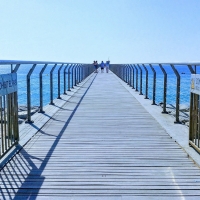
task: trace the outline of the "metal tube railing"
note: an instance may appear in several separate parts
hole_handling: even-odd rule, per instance
[[[177,78],[176,91],[176,118],[175,123],[180,123],[179,118],[180,103],[180,75],[172,63],[171,66]]]
[[[39,111],[40,113],[44,113],[43,106],[43,76],[42,76],[48,64],[45,64],[41,71],[40,72],[39,76],[40,80],[40,84],[39,82],[40,86],[40,106]]]
[[[163,94],[163,109],[162,113],[168,113],[166,110],[167,95],[167,74],[165,70],[162,65],[163,64],[159,64],[160,67],[164,75],[164,82],[163,91],[164,89]]]
[[[155,101],[156,93],[156,72],[154,68],[153,68],[151,64],[149,64],[150,67],[153,72],[153,91],[152,98],[153,96],[152,101],[153,99],[152,104],[152,105],[156,105]]]
[[[137,65],[140,71],[140,91],[139,95],[143,95],[142,90],[142,69],[139,64]]]
[[[75,65],[71,65],[68,69],[68,91],[72,91],[70,89],[70,72],[71,68]]]
[[[136,71],[136,87],[135,91],[138,91],[138,70],[135,64],[133,66],[135,67]]]
[[[50,103],[48,104],[53,105],[54,105],[53,98],[53,72],[55,69],[57,65],[56,63],[52,68],[50,72]]]
[[[146,73],[145,86],[146,84],[145,91],[145,99],[150,98],[148,97],[149,85],[148,83],[149,79],[149,74],[148,70],[146,66],[149,65],[153,73],[152,72],[153,77],[152,90],[153,88],[152,95],[152,105],[156,105],[156,79],[157,81],[156,74],[156,67],[159,66],[163,74],[163,100],[162,105],[163,103],[163,109],[162,113],[168,113],[166,109],[167,99],[167,73],[164,67],[162,66],[166,65],[170,65],[172,68],[177,78],[176,91],[176,110],[175,123],[179,123],[180,119],[179,120],[180,102],[180,75],[179,73],[174,66],[175,64],[178,65],[187,65],[191,73],[195,73],[196,67],[200,65],[200,63],[196,63],[196,64],[192,66],[192,64],[186,63],[144,63],[136,64],[138,63],[134,64],[115,65],[111,66],[111,70],[118,76],[123,80],[133,87],[136,86],[136,90],[134,91],[138,91],[138,70],[140,70],[140,93],[138,94],[142,94],[142,69],[142,65]],[[136,73],[133,72],[135,71]]]
[[[148,99],[148,71],[145,65],[144,64],[142,65],[145,70],[146,74],[146,81],[145,94],[145,99]]]
[[[47,98],[44,99],[44,95],[50,94],[50,104],[54,105],[53,98],[55,94],[53,87],[56,82],[58,89],[58,98],[61,98],[61,92],[62,80],[61,71],[64,67],[63,83],[64,81],[64,93],[66,93],[66,72],[69,68],[69,66],[73,66],[71,75],[72,83],[72,87],[78,84],[93,72],[91,65],[89,65],[78,63],[47,62],[33,61],[4,61],[0,60],[0,65],[7,65],[9,70],[6,70],[20,75],[20,80],[11,79],[13,85],[16,81],[16,86],[11,94],[11,86],[9,78],[9,90],[6,89],[6,92],[4,96],[0,95],[0,160],[13,146],[18,144],[19,136],[19,129],[18,125],[19,121],[18,114],[19,110],[23,110],[20,116],[21,119],[25,119],[25,123],[35,123],[32,120],[32,113],[39,112],[44,114],[43,105],[45,100],[45,104],[48,105]],[[19,93],[16,91],[17,87],[20,92],[20,101],[26,102],[22,104],[18,110],[18,101]],[[58,73],[58,79],[53,77],[55,68],[59,64]],[[50,80],[49,88],[45,81],[49,74]],[[51,71],[43,78],[44,71],[48,69]],[[0,72],[1,74],[5,74],[5,72]],[[38,75],[38,77],[35,76],[36,72]],[[4,75],[4,77],[8,77],[8,75]],[[34,108],[34,107],[38,107],[38,110]],[[0,68],[0,70],[6,67]],[[32,75],[34,71],[34,76]],[[68,86],[70,87],[70,83]],[[24,68],[20,67],[23,66]]]
[[[135,89],[134,80],[135,73],[134,72],[134,67],[131,65],[130,65],[132,69],[132,88]]]
[[[26,123],[33,123],[33,121],[31,119],[31,88],[30,81],[30,77],[34,70],[36,66],[36,64],[33,64],[32,68],[30,69],[27,75],[27,118]]]
[[[63,94],[67,95],[65,94],[67,94],[66,91],[66,75],[67,71],[66,73],[68,66],[69,68],[69,64],[67,64],[64,69],[64,90]]]
[[[60,77],[61,69],[63,68],[64,64],[63,64],[59,67],[58,72],[58,95],[57,99],[61,99],[61,95],[60,97],[61,94],[60,89]]]

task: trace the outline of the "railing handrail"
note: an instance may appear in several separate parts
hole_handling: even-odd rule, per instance
[[[150,64],[155,65],[159,65],[159,64],[163,65],[167,65],[171,64],[176,65],[200,65],[200,61],[195,62],[191,61],[192,62],[148,62],[142,63],[144,62],[140,62],[136,63],[138,62],[128,63],[114,63],[111,65],[132,65],[136,64],[137,66],[137,64],[141,65],[143,64],[148,65]]]
[[[16,64],[92,64],[90,63],[85,63],[69,62],[64,62],[48,61],[32,61],[16,60],[0,60],[0,65]]]
[[[180,80],[179,75],[180,77],[178,70],[176,70],[176,66],[177,68],[180,66],[184,66],[189,69],[189,70],[191,74],[196,73],[196,68],[200,63],[194,62],[187,63],[181,62],[182,63],[175,62],[173,63],[144,63],[124,64],[112,64],[111,66],[111,70],[115,73],[123,80],[131,86],[136,84],[135,90],[141,92],[138,94],[142,94],[142,89],[143,91],[142,85],[143,79],[142,81],[143,76],[142,74],[145,69],[141,67],[143,66],[144,67],[149,66],[152,71],[147,75],[153,74],[153,100],[152,104],[155,105],[156,83],[156,72],[155,70],[160,68],[163,74],[164,79],[163,82],[164,82],[163,89],[164,90],[163,95],[163,113],[167,113],[166,109],[167,101],[166,102],[167,94],[167,74],[169,73],[166,73],[165,68],[166,67],[172,68],[172,70],[177,78],[176,97],[176,119],[175,123],[180,123],[179,117],[180,91]],[[128,79],[132,79],[129,76],[130,72],[129,71],[131,68],[128,66],[132,66],[132,72],[134,77],[132,78],[135,80],[135,84],[133,83],[130,84],[130,80]],[[148,82],[148,77],[146,77],[146,87],[148,87],[147,80]],[[138,89],[138,79],[140,80],[140,84]],[[114,67],[118,68],[120,68],[114,71],[113,69]],[[136,73],[134,73],[134,68],[136,71]],[[147,98],[147,92],[145,98]],[[149,69],[147,69],[147,73],[148,72]]]

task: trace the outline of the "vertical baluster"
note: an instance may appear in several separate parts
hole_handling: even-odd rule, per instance
[[[30,79],[31,75],[34,70],[36,66],[36,64],[33,64],[33,65],[29,71],[27,75],[27,118],[26,123],[33,123],[33,121],[31,119],[31,88]]]
[[[66,91],[66,73],[68,72],[66,72],[69,66],[69,64],[67,64],[64,69],[64,93],[62,93],[66,95],[67,94]]]
[[[145,95],[145,99],[149,99],[148,96],[148,71],[145,65],[143,63],[144,70],[145,68],[146,76],[146,82]]]
[[[132,70],[132,89],[135,89],[134,82],[134,75],[135,77],[134,69],[133,65],[130,65]]]
[[[56,63],[52,68],[50,72],[50,103],[48,104],[53,105],[54,105],[53,98],[53,72],[55,69],[57,65]]]
[[[43,74],[48,64],[45,64],[43,68],[41,70],[39,74],[39,78],[40,92],[40,107],[38,112],[40,113],[44,113],[43,108]]]
[[[5,147],[4,143],[5,145],[5,136],[4,125],[3,127],[4,122],[3,115],[4,109],[2,105],[3,101],[2,103],[2,98],[4,97],[0,96],[0,102],[1,116],[0,115],[1,119],[0,117],[1,121],[1,143],[0,158],[4,153]]]
[[[70,64],[72,65],[68,68],[68,91],[72,91],[70,89],[70,73],[71,75],[70,71],[74,65]]]
[[[7,130],[7,115],[6,110],[7,108],[5,94],[3,97],[3,110],[4,108],[3,112],[4,120],[3,118],[4,122],[4,129],[5,143],[5,150],[6,152],[8,148],[7,143],[8,139]]]
[[[143,95],[142,90],[142,70],[139,64],[137,65],[140,71],[140,91],[139,95]]]
[[[60,84],[61,86],[60,79],[60,74],[61,70],[64,65],[63,63],[59,68],[58,71],[58,95],[57,99],[61,99],[61,97],[60,94],[61,96],[60,89]]]
[[[177,70],[174,66],[174,65],[171,64],[171,66],[177,78],[176,91],[176,116],[175,123],[180,123],[179,118],[180,104],[180,75]]]
[[[154,68],[150,63],[149,65],[150,67],[153,72],[153,91],[152,98],[153,96],[152,105],[156,105],[155,101],[156,95],[156,72]]]
[[[194,110],[195,106],[195,97],[194,99],[195,94],[191,92],[190,93],[190,113],[189,128],[189,140],[193,142],[194,142],[194,137],[195,125],[194,121],[195,122]],[[191,65],[188,65],[188,69],[190,70],[191,74],[195,74],[195,70],[193,69]]]
[[[135,64],[134,65],[134,66],[136,70],[136,87],[135,91],[138,91],[138,70]]]
[[[162,113],[168,113],[166,110],[166,105],[167,91],[167,74],[165,70],[161,64],[159,64],[160,67],[164,75],[164,85],[163,100],[163,109]]]

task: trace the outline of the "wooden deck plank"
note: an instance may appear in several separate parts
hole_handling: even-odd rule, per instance
[[[104,197],[107,199],[122,199],[127,200],[136,197],[141,199],[154,197],[173,198],[200,198],[200,170],[187,155],[167,133],[161,126],[120,83],[119,79],[111,73],[107,74],[103,74],[93,75],[94,81],[91,79],[84,84],[64,105],[52,118],[26,145],[4,168],[1,172],[0,182],[1,194],[4,199],[9,199],[15,196],[19,199],[22,198],[33,197],[33,199],[44,197],[48,199],[55,198],[69,198],[96,199]]]

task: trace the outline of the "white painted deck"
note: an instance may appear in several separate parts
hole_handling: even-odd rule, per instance
[[[200,199],[200,170],[173,139],[168,134],[161,126],[125,88],[119,79],[113,73],[103,74],[99,73],[93,75],[63,106],[49,121],[25,146],[1,171],[0,182],[1,199],[53,199],[80,200],[84,199],[91,200],[98,200],[102,199],[111,200],[154,199],[179,199],[183,200],[188,199]]]

